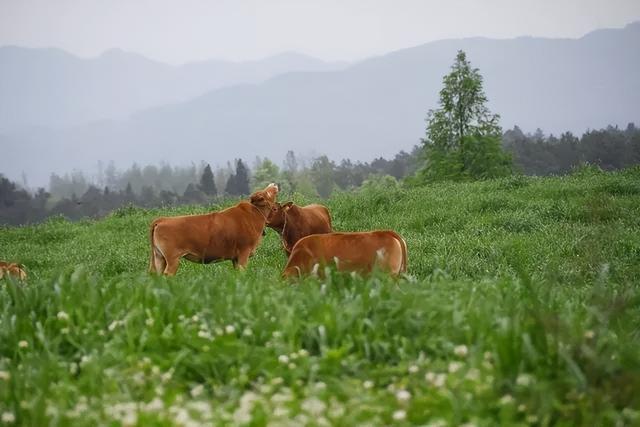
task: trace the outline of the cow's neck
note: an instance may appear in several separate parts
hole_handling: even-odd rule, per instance
[[[268,222],[266,214],[258,207],[251,203],[250,203],[253,208],[258,212],[259,212],[264,220],[266,226],[267,221]]]
[[[291,213],[286,211],[285,215],[285,219],[283,229],[281,234],[284,246],[290,251],[295,244],[299,239],[299,235],[300,233],[296,225],[295,218],[291,218]],[[286,225],[290,225],[288,229]],[[292,228],[291,223],[294,223]]]

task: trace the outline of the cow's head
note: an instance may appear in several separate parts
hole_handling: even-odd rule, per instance
[[[279,190],[277,185],[271,182],[265,189],[257,191],[252,194],[250,198],[250,202],[255,206],[259,208],[267,207],[270,209],[276,202],[276,198]]]
[[[267,225],[272,228],[277,230],[281,230],[284,228],[285,220],[285,216],[288,210],[293,206],[293,202],[290,201],[283,204],[277,203],[274,204],[268,217]]]

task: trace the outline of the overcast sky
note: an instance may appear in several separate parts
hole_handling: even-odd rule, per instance
[[[621,27],[640,18],[640,0],[310,0],[0,0],[0,45],[15,45],[31,47],[58,47],[81,56],[96,56],[105,50],[116,47],[174,64],[211,58],[241,60],[258,58],[286,51],[296,51],[329,60],[351,60],[444,38],[475,36],[505,38],[523,35],[554,37],[579,37],[594,29],[606,27]]]

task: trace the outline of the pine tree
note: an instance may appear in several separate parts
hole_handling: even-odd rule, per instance
[[[491,113],[486,105],[487,99],[482,87],[483,79],[478,69],[472,68],[463,51],[459,51],[449,74],[443,78],[443,87],[440,92],[439,109],[430,110],[428,115],[426,136],[422,141],[426,158],[426,167],[420,171],[421,181],[427,181],[453,179],[477,179],[508,175],[511,171],[511,156],[502,150],[501,143],[502,132],[499,123],[499,115]]]
[[[204,169],[200,180],[199,189],[205,194],[209,196],[215,196],[217,193],[213,173],[209,164],[207,164]]]
[[[250,195],[249,182],[249,177],[248,170],[244,164],[241,159],[238,159],[236,164],[235,183],[236,190],[238,195]]]

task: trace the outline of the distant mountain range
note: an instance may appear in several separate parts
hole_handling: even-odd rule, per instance
[[[516,124],[529,132],[539,128],[556,133],[568,130],[579,132],[612,124],[625,125],[630,121],[640,122],[640,22],[621,29],[597,30],[579,39],[548,39],[525,37],[503,40],[476,38],[438,41],[372,58],[344,68],[337,64],[313,64],[326,69],[282,74],[260,83],[229,86],[210,91],[187,101],[144,110],[124,119],[99,121],[58,130],[41,127],[7,131],[0,135],[0,145],[10,156],[0,158],[0,170],[17,177],[21,171],[45,181],[50,171],[86,168],[100,160],[112,159],[124,166],[136,161],[140,163],[167,161],[174,164],[203,159],[214,164],[238,157],[250,160],[258,155],[280,160],[289,149],[302,153],[324,153],[333,158],[368,160],[376,156],[390,156],[417,143],[424,133],[426,112],[436,106],[443,75],[447,73],[458,49],[464,49],[473,66],[478,67],[485,80],[485,89],[492,111],[501,114],[503,127],[508,128]],[[74,80],[65,75],[59,95],[74,102]],[[167,98],[176,97],[175,89],[161,82],[154,87]],[[145,66],[135,68],[139,81],[145,78]],[[83,102],[91,103],[91,94],[85,94]],[[121,110],[110,106],[115,116]]]
[[[137,111],[166,104],[184,101],[218,88],[247,83],[258,83],[283,73],[297,71],[325,71],[343,68],[348,64],[340,62],[328,63],[308,56],[295,53],[285,53],[260,60],[243,62],[230,62],[215,60],[189,63],[181,66],[174,66],[150,60],[140,55],[116,49],[110,50],[95,58],[86,59],[77,57],[59,49],[32,49],[8,46],[0,48],[0,132],[26,126],[66,127],[104,119],[124,118]]]

